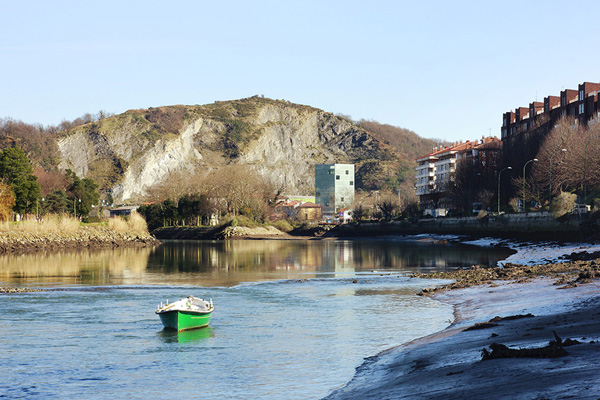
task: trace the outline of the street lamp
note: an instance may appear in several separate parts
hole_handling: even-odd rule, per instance
[[[523,211],[526,212],[525,199],[525,179],[526,167],[529,163],[533,162],[537,162],[539,160],[536,158],[533,159],[526,162],[523,168],[523,194],[522,192],[523,198]]]
[[[556,151],[550,156],[550,161],[549,180],[549,206],[551,205],[552,193],[552,159],[554,156],[556,154],[560,152],[565,152],[568,150],[564,148],[561,149]]]
[[[498,190],[497,194],[498,200],[498,216],[500,213],[500,188],[501,174],[506,170],[512,170],[512,167],[510,166],[501,170],[498,175]]]

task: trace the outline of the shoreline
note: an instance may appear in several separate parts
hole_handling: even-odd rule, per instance
[[[597,399],[600,392],[600,382],[595,373],[600,357],[600,322],[596,316],[600,311],[600,282],[596,281],[587,285],[564,290],[568,294],[556,296],[557,289],[548,278],[540,278],[533,282],[518,284],[503,283],[494,287],[486,285],[446,292],[435,297],[454,305],[457,318],[454,323],[442,331],[383,352],[366,360],[357,370],[351,381],[329,395],[326,399],[408,399],[521,398],[525,399],[558,398]],[[554,331],[564,340],[571,339],[579,341],[576,345],[565,347],[568,355],[558,358],[501,358],[482,361],[482,350],[495,343],[501,343],[513,349],[543,347],[554,338]],[[498,315],[505,318],[480,329],[464,330],[479,323],[488,321]],[[537,305],[529,305],[532,295],[537,300]],[[512,316],[521,316],[521,318],[505,319]],[[522,317],[530,312],[532,317]]]
[[[565,273],[544,265],[536,265],[540,268],[537,272],[521,265],[519,269],[528,271],[529,276],[502,280],[483,279],[460,283],[455,291],[451,286],[442,289],[424,290],[425,294],[453,306],[455,319],[446,329],[387,350],[367,359],[357,368],[354,376],[347,384],[331,393],[324,399],[407,399],[522,398],[526,399],[559,398],[597,399],[600,392],[600,382],[594,372],[600,360],[600,281],[591,276],[573,273],[583,265],[590,266],[597,270],[600,260],[583,262],[557,263],[573,265],[569,283],[567,278],[557,285],[556,278]],[[581,343],[564,348],[568,355],[558,358],[501,358],[482,361],[483,348],[490,352],[492,343],[504,344],[511,349],[539,349],[555,339],[554,332],[563,340],[572,339]],[[476,276],[482,271],[476,268],[465,273],[473,272]],[[439,279],[457,279],[447,276],[434,276]]]
[[[0,254],[15,254],[47,250],[59,250],[66,249],[89,248],[145,247],[157,245],[161,243],[153,236],[147,232],[126,231],[118,231],[110,229],[105,226],[83,226],[73,232],[63,231],[42,232],[38,233],[32,232],[8,231],[0,232]]]

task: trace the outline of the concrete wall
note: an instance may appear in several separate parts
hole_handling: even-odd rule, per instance
[[[581,240],[587,234],[582,230],[581,220],[578,215],[571,215],[556,219],[548,212],[532,212],[528,213],[504,214],[497,216],[487,216],[480,219],[476,217],[452,218],[448,217],[440,218],[422,219],[416,222],[405,221],[383,222],[352,224],[341,226],[336,230],[339,236],[367,236],[429,233],[444,234],[458,234],[480,236],[490,236],[511,237],[527,239],[564,239]]]

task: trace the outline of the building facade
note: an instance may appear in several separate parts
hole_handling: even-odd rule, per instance
[[[425,215],[444,216],[451,210],[458,208],[456,193],[451,192],[455,186],[457,167],[458,163],[463,162],[469,167],[469,171],[479,176],[495,176],[500,161],[502,149],[502,142],[496,137],[485,137],[477,141],[458,142],[451,146],[446,146],[442,148],[436,148],[430,153],[416,159],[416,183],[415,187],[421,210]],[[474,182],[467,176],[467,185]]]
[[[559,120],[563,117],[573,118],[576,124],[586,125],[590,119],[600,117],[600,103],[599,99],[600,83],[586,82],[578,85],[578,90],[570,89],[562,90],[558,96],[546,96],[543,102],[531,102],[528,107],[519,107],[512,111],[505,112],[502,117],[501,138],[503,145],[503,165],[519,169],[529,160],[535,158],[545,137]]]
[[[320,164],[315,166],[315,199],[316,203],[323,208],[324,215],[333,216],[338,210],[349,207],[353,204],[354,200],[355,186],[355,170],[353,164]]]

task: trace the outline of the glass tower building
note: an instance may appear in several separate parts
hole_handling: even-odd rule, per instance
[[[319,164],[315,166],[315,200],[317,204],[323,207],[325,215],[334,215],[341,209],[350,207],[354,201],[354,193],[355,177],[353,164]]]

